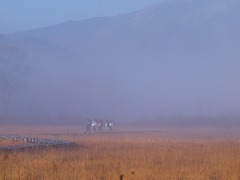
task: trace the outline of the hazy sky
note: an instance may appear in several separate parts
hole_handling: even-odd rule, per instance
[[[113,0],[115,1],[109,0],[90,0],[43,0],[39,1],[35,0],[0,0],[0,33],[6,33],[20,31],[34,28],[38,27],[42,27],[57,24],[65,21],[72,20],[79,20],[99,16],[109,16],[116,15],[133,11],[138,10],[156,3],[160,2],[162,0]]]
[[[4,75],[0,84],[0,117],[8,115],[26,117],[39,121],[50,118],[57,121],[62,118],[65,122],[66,117],[82,119],[91,118],[104,118],[124,120],[145,119],[164,116],[195,115],[205,116],[229,113],[239,114],[240,104],[240,87],[239,83],[240,51],[239,23],[240,16],[239,12],[240,4],[239,0],[148,0],[114,1],[104,0],[100,1],[72,0],[34,0],[0,0],[0,60]],[[93,17],[110,16],[136,11],[162,1],[171,2],[116,18],[96,18],[88,21],[64,23],[58,26],[4,36],[1,33],[6,33],[43,27],[65,22],[71,20],[79,20]]]

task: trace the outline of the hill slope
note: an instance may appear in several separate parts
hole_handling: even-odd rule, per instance
[[[240,100],[237,95],[240,90],[239,81],[240,33],[240,0],[204,0],[200,1],[194,0],[169,0],[133,13],[125,14],[114,17],[101,17],[78,21],[70,21],[54,26],[31,30],[12,34],[4,35],[7,39],[11,41],[25,53],[34,70],[38,68],[36,77],[29,87],[36,86],[35,90],[30,89],[33,95],[28,102],[33,110],[31,103],[36,101],[36,109],[43,109],[40,111],[49,115],[49,108],[54,114],[79,115],[86,117],[114,117],[130,118],[154,116],[170,114],[176,115],[183,114],[212,114],[228,112],[238,112],[240,105]],[[48,102],[41,99],[33,100],[34,94],[42,94],[42,97],[50,97]],[[48,107],[41,107],[46,103]]]

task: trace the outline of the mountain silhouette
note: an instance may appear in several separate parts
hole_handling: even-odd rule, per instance
[[[53,92],[52,103],[55,114],[65,108],[67,114],[75,113],[80,109],[81,116],[106,116],[110,114],[114,117],[129,117],[154,116],[165,114],[212,114],[228,112],[238,112],[240,105],[240,99],[235,98],[240,89],[239,81],[240,33],[240,1],[236,0],[167,0],[150,7],[134,12],[111,17],[99,17],[76,21],[69,21],[57,25],[9,34],[0,35],[0,46],[10,43],[19,49],[24,53],[28,63],[36,70],[38,79],[35,83],[42,87],[43,95],[50,96]],[[63,84],[68,89],[62,88]],[[38,99],[39,104],[43,99]],[[51,94],[47,89],[51,89]],[[60,107],[56,108],[61,103]]]

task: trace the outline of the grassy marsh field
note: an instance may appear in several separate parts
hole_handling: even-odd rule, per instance
[[[114,132],[110,134],[105,133],[101,134],[83,135],[84,128],[70,127],[47,128],[43,127],[0,127],[0,134],[16,132],[16,134],[48,138],[69,140],[76,143],[78,146],[74,148],[46,149],[18,152],[4,152],[0,153],[0,179],[42,179],[51,180],[60,179],[113,180],[124,179],[137,180],[154,179],[158,180],[175,179],[195,179],[204,180],[233,179],[240,180],[240,133],[239,129],[233,129],[187,128],[150,128],[146,129],[140,128],[124,128],[114,129]]]

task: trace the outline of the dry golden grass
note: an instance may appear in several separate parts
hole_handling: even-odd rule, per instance
[[[0,179],[43,179],[50,180],[60,179],[115,180],[119,180],[121,175],[124,180],[140,180],[151,179],[162,180],[175,179],[197,179],[204,180],[233,179],[240,180],[240,130],[204,129],[161,129],[157,131],[139,129],[132,132],[128,129],[115,130],[115,133],[110,134],[94,135],[86,136],[82,135],[82,129],[70,128],[61,129],[58,128],[50,130],[62,134],[56,138],[69,140],[77,143],[80,146],[76,148],[56,149],[46,149],[20,152],[0,153]],[[30,129],[25,133],[37,136],[45,136],[49,138],[55,138],[55,136],[47,135],[48,130],[42,128],[34,131]],[[69,135],[70,130],[75,134],[73,136]]]
[[[11,146],[22,145],[26,144],[24,142],[14,141],[8,140],[0,139],[0,146]]]

